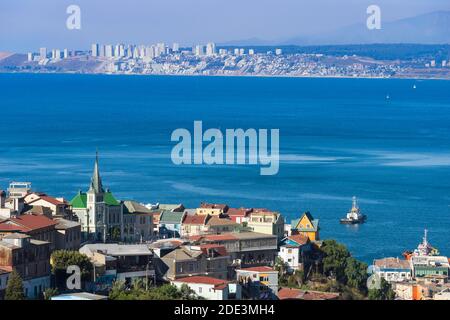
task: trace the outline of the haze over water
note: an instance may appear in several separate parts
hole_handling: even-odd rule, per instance
[[[450,254],[450,82],[429,80],[260,78],[240,77],[182,77],[2,74],[0,78],[0,189],[5,189],[11,180],[31,181],[35,190],[71,199],[79,189],[87,190],[92,170],[96,147],[100,153],[100,167],[104,183],[120,200],[132,199],[146,203],[183,203],[187,207],[197,207],[201,201],[226,203],[233,207],[265,207],[281,212],[289,221],[308,209],[320,221],[321,239],[334,238],[346,244],[355,256],[368,262],[375,258],[386,256],[400,256],[404,250],[414,249],[421,240],[424,228],[429,229],[429,241],[444,254]],[[170,141],[171,132],[179,127],[193,130],[193,120],[203,120],[203,128],[244,128],[280,128],[280,173],[275,176],[259,176],[259,166],[174,166],[169,157],[174,143]],[[349,211],[352,195],[358,196],[362,211],[369,216],[367,223],[359,226],[342,226],[338,221]]]

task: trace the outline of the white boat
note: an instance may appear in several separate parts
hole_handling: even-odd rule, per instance
[[[340,222],[342,224],[357,224],[364,223],[367,217],[366,215],[362,214],[357,203],[357,198],[354,196],[352,200],[352,206],[351,211],[347,213],[346,218],[341,219]]]

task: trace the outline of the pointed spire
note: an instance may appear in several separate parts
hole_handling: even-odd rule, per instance
[[[89,191],[95,191],[95,193],[104,193],[104,189],[103,188],[101,179],[99,171],[98,158],[98,148],[96,151],[96,157],[95,162],[93,175],[92,177]]]

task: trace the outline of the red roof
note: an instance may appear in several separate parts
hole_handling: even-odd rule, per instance
[[[28,232],[54,226],[58,223],[42,215],[29,214],[25,214],[15,217],[17,218],[10,218],[0,223],[0,230],[4,230],[4,228],[8,229],[11,228],[11,224],[16,224],[15,228],[20,228],[20,232]]]
[[[55,198],[45,195],[40,195],[39,198],[36,199],[28,203],[30,204],[37,201],[41,199],[54,205],[58,205],[65,204],[65,203]]]
[[[244,208],[231,208],[227,211],[227,215],[232,216],[241,216],[245,217],[246,216],[251,212],[252,212],[252,209]]]
[[[303,245],[308,243],[309,242],[309,238],[306,236],[299,234],[295,234],[297,235],[292,235],[287,238],[289,239],[299,244],[299,245]]]
[[[180,282],[198,284],[203,284],[214,285],[215,289],[223,289],[229,282],[225,280],[215,278],[206,276],[191,276],[193,277],[188,277],[177,279],[176,278],[175,282]]]
[[[205,225],[208,218],[208,215],[185,215],[185,217],[182,223],[185,224],[196,224]]]
[[[226,249],[225,246],[216,244],[203,244],[199,246],[204,253],[207,253],[207,250],[210,249],[214,249],[222,256],[227,256],[228,254]]]
[[[225,209],[229,207],[225,204],[215,204],[205,203],[201,203],[200,206],[200,208],[218,209],[226,210]]]
[[[253,267],[243,268],[237,269],[243,271],[260,272],[277,272],[277,271],[270,267],[266,266],[262,266],[258,267]]]

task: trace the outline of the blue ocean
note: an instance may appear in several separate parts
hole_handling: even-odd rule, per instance
[[[422,239],[424,229],[428,229],[429,241],[444,254],[450,254],[450,81],[383,79],[338,79],[214,77],[129,76],[28,74],[0,74],[0,189],[6,189],[10,181],[31,181],[34,189],[70,199],[80,190],[88,189],[97,147],[100,155],[100,167],[104,183],[121,200],[131,199],[147,203],[182,203],[187,207],[196,207],[203,201],[229,204],[233,207],[265,207],[281,212],[289,221],[307,210],[320,221],[321,239],[333,238],[346,244],[354,256],[367,262],[379,257],[400,256],[404,250],[414,249]],[[179,127],[193,130],[194,120],[202,120],[204,129],[211,128],[278,128],[280,132],[280,170],[276,176],[260,176],[258,166],[177,166],[172,163],[170,153],[175,143],[170,140],[171,132]],[[361,209],[369,218],[365,224],[357,226],[340,225],[339,221],[350,209],[352,196],[358,196]]]

